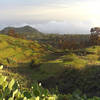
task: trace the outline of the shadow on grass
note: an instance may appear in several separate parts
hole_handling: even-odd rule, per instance
[[[52,53],[47,55],[43,57],[44,61],[55,60],[59,58],[65,54],[64,52],[60,52],[58,53]]]
[[[39,77],[45,77],[44,79],[40,78],[40,80],[37,79],[37,81],[42,83],[43,87],[50,89],[52,88],[56,88],[56,86],[57,86],[60,93],[65,94],[71,93],[77,90],[78,89],[89,96],[100,96],[100,65],[95,65],[87,66],[83,68],[79,69],[73,68],[75,67],[67,67],[63,69],[62,68],[62,73],[59,73],[58,71],[57,75],[46,77],[47,73],[45,75],[45,72],[41,72],[40,67],[35,68],[31,68],[29,65],[29,63],[19,63],[19,67],[11,67],[7,70],[14,72],[12,73],[17,73],[21,75],[24,75],[28,81],[29,79],[31,83],[33,82],[35,77],[35,76]],[[50,68],[49,71],[51,70]],[[33,75],[34,77],[32,77]]]
[[[4,70],[6,70],[15,74],[16,76],[16,74],[20,75],[27,80],[33,82],[34,81],[32,76],[31,78],[32,75],[32,73],[33,75],[36,70],[36,73],[39,69],[39,67],[36,68],[36,66],[34,67],[33,65],[32,67],[30,63],[18,63],[18,66],[16,67],[5,67]]]
[[[52,88],[56,88],[57,85],[59,92],[60,90],[60,93],[66,94],[71,93],[77,90],[78,89],[89,96],[100,96],[100,66],[98,65],[92,65],[90,66],[86,66],[85,68],[81,69],[76,69],[72,67],[69,67],[65,68],[65,69],[62,74],[61,74],[57,77],[49,77],[48,79],[44,80],[41,81],[44,87],[49,88],[49,89]]]

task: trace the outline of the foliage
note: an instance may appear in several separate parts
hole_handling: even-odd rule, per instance
[[[52,94],[53,95],[50,94],[48,90],[41,87],[41,84],[37,85],[39,84],[33,84],[32,88],[30,89],[22,89],[20,88],[20,84],[13,79],[9,82],[8,82],[6,77],[4,76],[0,76],[0,100],[56,100],[57,98],[57,96]]]
[[[20,84],[13,79],[12,80],[8,82],[7,79],[8,78],[4,76],[0,76],[0,100],[100,100],[100,98],[95,96],[95,97],[90,98],[83,94],[78,90],[77,90],[71,94],[64,95],[60,94],[51,94],[48,90],[43,88],[41,85],[41,83],[37,84],[38,83],[34,83],[30,89],[22,88],[21,89]]]

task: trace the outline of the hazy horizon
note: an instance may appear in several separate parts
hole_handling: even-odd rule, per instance
[[[85,1],[79,0],[39,0],[35,1],[31,0],[1,0],[0,3],[0,24],[0,29],[1,29],[8,26],[22,26],[29,25],[37,29],[42,32],[49,33],[62,33],[67,34],[65,33],[78,34],[88,34],[91,27],[100,26],[99,20],[100,16],[99,12],[100,6],[99,7],[100,1],[98,0],[83,0]]]

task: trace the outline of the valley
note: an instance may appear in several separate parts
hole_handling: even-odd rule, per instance
[[[69,46],[66,41],[62,42],[58,42],[63,39],[61,35],[54,35],[54,37],[49,39],[46,38],[47,42],[44,42],[44,40],[37,40],[25,39],[4,34],[0,34],[0,62],[4,67],[4,68],[0,70],[1,75],[6,76],[4,77],[9,77],[9,81],[13,78],[20,83],[22,87],[29,88],[33,83],[38,82],[36,83],[41,83],[43,87],[49,89],[50,93],[57,89],[58,92],[59,90],[59,94],[62,94],[62,98],[67,98],[68,95],[65,95],[70,93],[71,94],[78,90],[85,94],[89,97],[98,96],[99,98],[99,86],[100,80],[99,82],[100,74],[100,46],[98,45],[94,45],[92,46],[88,44],[89,45],[80,45],[80,40],[75,40],[76,36],[77,37],[79,38],[83,36],[77,35],[68,35],[72,38],[68,38],[73,40],[72,36],[76,42],[74,42],[74,44],[69,43],[71,48],[67,47]],[[64,48],[60,47],[63,43]],[[56,41],[54,45],[53,44],[54,41]],[[86,43],[90,43],[88,42],[84,42],[84,44]],[[75,100],[73,99],[67,99],[70,100]],[[58,37],[60,36],[60,40]],[[66,35],[64,38],[67,37]],[[76,47],[77,45],[77,48],[73,48]]]

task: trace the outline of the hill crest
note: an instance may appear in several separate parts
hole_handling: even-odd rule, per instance
[[[28,26],[18,27],[6,27],[0,31],[1,34],[4,34],[9,35],[9,31],[11,30],[15,31],[13,32],[20,35],[23,35],[28,39],[38,38],[43,37],[43,33],[36,29],[32,27],[27,25]]]

